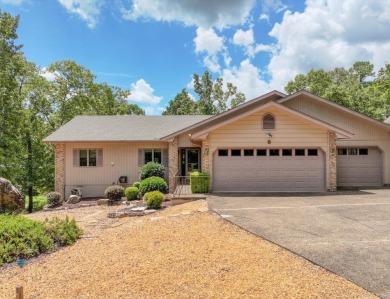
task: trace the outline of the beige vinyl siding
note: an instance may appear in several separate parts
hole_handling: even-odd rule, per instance
[[[185,133],[178,136],[178,146],[179,148],[184,147],[191,147],[189,148],[197,147],[201,147],[201,143],[199,142],[191,141],[190,136],[188,136],[192,133]]]
[[[354,134],[352,138],[343,140],[343,139],[337,140],[337,146],[342,147],[378,147],[382,153],[384,182],[386,184],[390,184],[390,161],[389,157],[390,153],[390,136],[388,130],[356,116],[326,104],[314,100],[304,95],[302,95],[283,103],[283,105],[329,123],[333,125],[344,129]]]
[[[69,196],[71,189],[77,186],[82,186],[83,190],[83,196],[102,196],[106,187],[116,181],[123,175],[128,177],[128,183],[131,184],[135,181],[139,181],[138,153],[138,149],[152,148],[161,149],[168,149],[168,143],[156,142],[134,143],[124,143],[70,143],[66,144],[65,171],[65,195]],[[73,166],[73,149],[103,149],[103,166],[99,167],[85,167]],[[168,173],[168,167],[166,167],[166,173]]]
[[[324,153],[327,172],[328,172],[328,129],[321,127],[321,126],[277,108],[273,107],[255,113],[212,131],[208,136],[210,151],[209,150],[210,167],[210,171],[212,175],[212,165],[213,153],[218,149],[230,149],[235,148],[239,149],[272,148],[320,148]],[[275,116],[276,130],[262,130],[262,118],[266,113],[270,113]],[[271,144],[268,144],[267,132],[272,132]],[[326,173],[326,188],[329,188],[329,182],[328,173]]]

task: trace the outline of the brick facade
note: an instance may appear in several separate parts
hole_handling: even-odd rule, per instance
[[[64,195],[65,187],[65,144],[63,143],[59,143],[55,144],[55,191],[60,193],[64,199],[65,193]]]
[[[179,156],[178,149],[178,139],[176,138],[171,142],[170,141],[168,151],[169,161],[169,193],[173,193],[176,186],[175,184],[176,184],[174,176],[177,175],[178,169],[178,165],[179,159],[178,161]]]
[[[329,191],[333,192],[338,190],[337,189],[337,164],[336,166],[337,160],[336,137],[336,135],[334,132],[330,132],[328,133],[329,153],[329,180],[330,178],[329,185]]]
[[[201,158],[202,172],[208,172],[210,171],[209,156],[209,144],[207,139],[203,140],[202,139],[201,154]]]

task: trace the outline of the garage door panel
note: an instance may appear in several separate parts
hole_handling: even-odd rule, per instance
[[[295,191],[325,191],[325,166],[323,153],[319,150],[319,156],[301,156],[297,157],[291,156],[263,156],[259,157],[255,156],[225,157],[214,156],[213,179],[213,190],[217,192],[220,191],[268,191],[275,192],[284,191],[288,192]],[[231,161],[228,161],[230,157]]]
[[[338,186],[378,186],[383,184],[382,167],[382,156],[380,151],[376,148],[368,148],[368,155],[337,155],[337,182]]]

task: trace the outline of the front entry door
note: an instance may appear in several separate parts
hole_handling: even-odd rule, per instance
[[[189,176],[191,172],[196,171],[200,171],[200,150],[198,149],[181,149],[181,175],[184,176]]]

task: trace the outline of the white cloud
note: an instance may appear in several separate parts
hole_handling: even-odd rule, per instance
[[[245,95],[247,100],[250,100],[271,90],[269,86],[262,78],[261,70],[255,66],[247,59],[242,61],[239,67],[233,67],[222,71],[222,77],[225,83],[229,82],[236,86],[239,92],[243,92]]]
[[[203,59],[204,66],[211,70],[214,73],[219,73],[221,68],[221,67],[218,60],[219,60],[217,56],[215,55],[213,56],[205,56]]]
[[[198,53],[203,52],[207,52],[208,55],[214,55],[219,52],[223,49],[223,38],[219,36],[215,33],[214,29],[210,28],[211,29],[207,29],[199,27],[196,31],[197,36],[194,38],[195,48],[195,52]]]
[[[235,33],[233,37],[233,43],[237,45],[244,46],[248,46],[253,44],[254,42],[253,30],[251,27],[249,30],[245,31],[241,29],[238,29]]]
[[[213,28],[207,29],[200,27],[196,31],[197,36],[194,38],[195,50],[195,54],[206,54],[203,58],[203,62],[205,66],[215,73],[220,72],[220,67],[218,54],[222,52],[223,54],[225,63],[230,63],[228,53],[227,55],[226,49],[224,45],[224,39],[216,34]]]
[[[267,14],[264,13],[260,15],[259,19],[262,20],[266,20],[268,23],[270,20],[270,16]]]
[[[390,2],[386,0],[347,0],[343,1],[335,0],[308,0],[306,9],[303,13],[286,11],[280,24],[276,24],[269,34],[277,40],[277,53],[272,57],[268,67],[269,72],[273,79],[271,85],[276,88],[280,89],[298,73],[306,73],[312,68],[316,69],[321,68],[328,70],[341,66],[350,67],[355,61],[368,60],[376,66],[382,66],[389,59],[390,45],[390,37],[389,33],[390,23]]]
[[[87,23],[88,27],[92,29],[96,26],[101,10],[102,5],[104,4],[105,0],[58,0],[62,6],[64,6],[68,12],[74,14],[78,15],[81,19]]]
[[[262,12],[265,14],[267,14],[272,11],[276,12],[277,13],[281,12],[287,9],[288,8],[287,5],[283,4],[282,0],[262,0],[261,4],[262,8]]]
[[[44,68],[41,68],[39,75],[43,77],[48,81],[53,81],[57,78],[55,77],[60,77],[60,75],[57,71],[53,72],[49,72],[46,67],[42,67]]]
[[[145,110],[145,115],[161,115],[162,113],[165,109],[165,107],[155,106],[141,106],[141,108]]]
[[[0,0],[0,2],[7,4],[15,5],[16,6],[21,4],[26,0]]]
[[[236,25],[244,23],[248,17],[252,8],[255,4],[255,0],[227,0],[223,1],[217,0],[156,0],[152,1],[148,0],[134,0],[130,9],[122,9],[123,18],[135,21],[139,18],[150,18],[157,21],[177,21],[182,22],[188,26],[193,26],[210,27],[215,26],[219,28],[224,28],[230,25]]]
[[[255,43],[253,27],[251,24],[251,27],[247,30],[246,31],[241,29],[236,30],[232,40],[233,44],[243,47],[245,49],[245,53],[248,57],[253,58],[257,53],[261,51],[270,52],[274,50],[274,49],[273,45],[257,44],[255,44]]]
[[[145,105],[157,105],[162,99],[163,98],[155,95],[154,94],[154,89],[143,79],[139,79],[136,83],[132,83],[131,86],[130,91],[131,89],[131,93],[127,98],[127,100]]]

